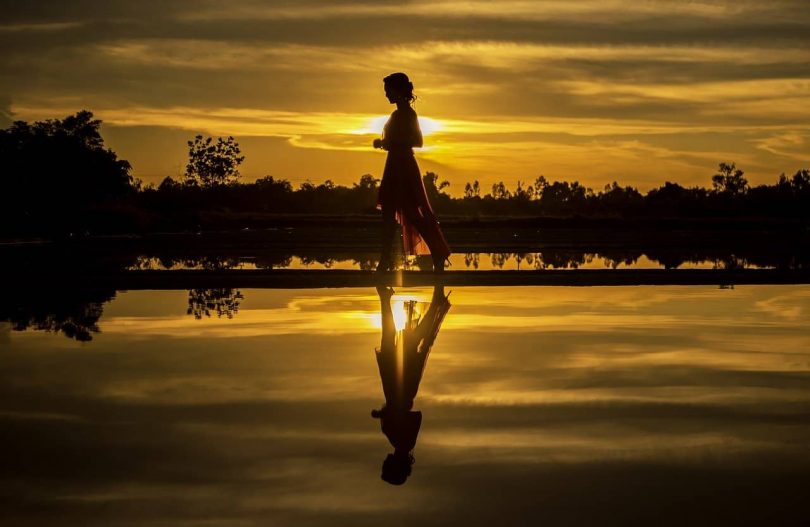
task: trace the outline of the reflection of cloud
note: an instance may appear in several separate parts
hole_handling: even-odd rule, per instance
[[[792,321],[807,320],[810,315],[810,292],[803,288],[791,288],[792,290],[785,291],[783,294],[775,295],[764,299],[758,300],[755,304],[756,309],[760,310],[769,317],[783,318]]]
[[[708,287],[563,287],[455,288],[450,297],[453,304],[435,344],[415,404],[424,414],[411,482],[396,490],[379,482],[379,466],[390,447],[367,412],[384,398],[373,353],[381,335],[371,324],[380,304],[372,289],[298,290],[247,290],[237,318],[196,320],[185,315],[186,291],[122,292],[106,307],[99,336],[86,346],[42,332],[13,333],[0,357],[0,417],[4,446],[0,467],[8,517],[27,518],[33,510],[59,509],[58,524],[92,524],[89,515],[108,525],[176,522],[217,524],[212,517],[301,526],[314,518],[331,524],[386,523],[392,510],[408,523],[449,525],[459,518],[444,515],[449,505],[473,512],[487,525],[502,523],[507,509],[524,518],[544,499],[544,518],[570,524],[574,511],[585,510],[577,524],[600,524],[605,518],[587,515],[593,499],[608,497],[630,525],[641,502],[653,508],[646,517],[656,517],[686,485],[723,504],[716,518],[726,518],[742,498],[772,511],[803,510],[808,479],[810,340],[801,316],[810,301],[808,286],[749,286],[726,291]],[[430,288],[399,288],[396,299],[428,300]],[[706,505],[695,504],[695,517],[706,518]],[[493,488],[509,489],[492,505]],[[530,321],[555,323],[536,332]]]

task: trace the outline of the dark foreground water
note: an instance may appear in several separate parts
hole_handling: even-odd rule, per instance
[[[373,290],[213,290],[98,293],[83,299],[40,299],[41,305],[3,306],[8,321],[0,325],[0,523],[11,526],[120,525],[246,526],[278,525],[808,525],[810,503],[810,286],[758,286],[754,287],[458,288],[446,298],[430,289],[398,290],[390,301]],[[402,333],[430,326],[422,352],[430,352],[412,410],[399,422],[389,413],[386,436],[370,410],[381,408],[392,376],[418,381],[407,358],[391,370],[374,353],[387,350],[385,306],[390,306],[395,333],[390,342],[408,342]],[[392,485],[381,479],[383,461],[394,452],[394,445],[414,442],[412,467],[404,485]]]

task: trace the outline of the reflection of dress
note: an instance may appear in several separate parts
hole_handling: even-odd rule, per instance
[[[411,452],[415,447],[422,420],[422,411],[412,411],[414,402],[429,354],[445,316],[450,308],[450,304],[442,286],[438,285],[434,287],[430,306],[421,318],[416,316],[413,301],[407,303],[407,317],[405,326],[401,331],[396,330],[391,302],[392,289],[380,287],[382,334],[380,348],[375,351],[386,402],[382,409],[372,411],[372,416],[380,419],[381,429],[394,449],[393,453],[388,455],[383,463],[381,478],[389,483],[397,485],[403,484],[410,474],[414,460]]]
[[[377,350],[376,357],[385,395],[387,411],[408,411],[412,408],[429,354],[445,316],[449,310],[451,304],[438,287],[427,310],[420,319],[416,319],[414,311],[415,302],[407,302],[407,318],[405,327],[401,332],[395,329],[390,303],[383,303],[381,347]]]
[[[422,135],[415,111],[411,108],[395,110],[385,125],[383,135],[383,141],[388,153],[380,186],[377,205],[378,209],[395,211],[396,220],[402,225],[405,254],[413,255],[432,254],[434,258],[445,258],[450,255],[450,250],[429,202],[419,168],[411,147],[422,145]]]

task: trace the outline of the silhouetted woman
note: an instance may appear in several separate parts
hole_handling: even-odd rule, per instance
[[[410,105],[414,98],[413,85],[404,73],[394,73],[384,78],[385,94],[389,101],[397,106],[385,125],[382,138],[373,140],[373,147],[385,149],[388,153],[379,192],[377,208],[381,210],[383,218],[382,251],[377,271],[387,271],[393,268],[392,247],[398,223],[402,226],[405,253],[409,255],[431,254],[435,273],[444,271],[445,261],[451,252],[428,200],[421,173],[411,148],[423,146],[422,135],[416,113]]]
[[[422,411],[413,411],[413,405],[430,351],[439,331],[442,322],[450,307],[449,302],[442,286],[435,286],[429,307],[419,320],[415,315],[415,301],[406,303],[407,315],[404,328],[400,331],[396,330],[391,304],[392,288],[378,287],[381,305],[382,336],[380,348],[375,353],[385,397],[385,405],[379,410],[372,410],[372,417],[380,419],[382,429],[395,451],[387,455],[382,466],[382,479],[394,485],[402,485],[410,474],[414,459],[411,453],[415,446],[422,419]]]

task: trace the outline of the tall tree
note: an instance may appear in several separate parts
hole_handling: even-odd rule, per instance
[[[63,119],[51,119],[30,124],[23,121],[14,122],[11,127],[0,131],[0,193],[3,197],[0,212],[8,214],[14,222],[70,228],[71,218],[78,213],[103,202],[123,197],[135,190],[129,162],[119,159],[113,151],[105,147],[100,131],[101,121],[93,118],[91,111],[84,110]]]
[[[712,178],[713,189],[717,193],[735,196],[743,194],[748,190],[748,182],[744,175],[743,170],[737,169],[734,162],[730,163],[720,162],[718,172]]]
[[[212,137],[205,138],[201,135],[197,135],[193,141],[188,141],[189,157],[185,175],[187,183],[197,185],[208,188],[235,182],[240,176],[238,168],[245,158],[239,155],[241,151],[239,145],[231,135],[226,138],[218,137],[215,143]]]

